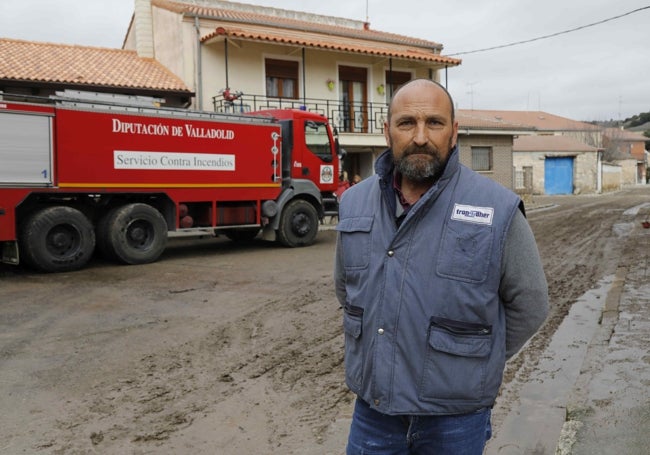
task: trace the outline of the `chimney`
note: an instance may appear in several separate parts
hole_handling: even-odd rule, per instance
[[[153,25],[151,0],[134,0],[134,18],[135,36],[136,50],[139,57],[148,58],[154,58],[153,29]]]

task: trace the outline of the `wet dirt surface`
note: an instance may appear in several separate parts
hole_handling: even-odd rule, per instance
[[[331,431],[349,413],[352,397],[343,384],[341,315],[333,292],[332,269],[335,231],[323,230],[312,248],[286,249],[257,240],[247,244],[234,244],[228,240],[174,241],[158,263],[141,266],[120,266],[97,260],[80,272],[48,275],[0,265],[0,453],[5,454],[190,454],[308,454],[343,453],[345,431]],[[529,211],[529,219],[538,242],[550,288],[552,313],[539,334],[507,366],[504,386],[492,419],[496,434],[526,383],[534,381],[540,358],[574,303],[589,290],[602,286],[602,280],[614,275],[621,264],[635,268],[634,245],[650,208],[642,208],[632,215],[625,210],[650,202],[650,187],[640,187],[611,194],[591,196],[536,197],[533,205],[548,208]]]

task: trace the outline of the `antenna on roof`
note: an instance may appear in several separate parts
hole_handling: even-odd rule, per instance
[[[366,23],[369,23],[369,0],[366,0]]]

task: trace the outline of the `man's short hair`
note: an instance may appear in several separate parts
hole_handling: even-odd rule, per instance
[[[452,98],[448,90],[440,83],[430,79],[422,78],[416,78],[418,79],[413,79],[399,86],[393,93],[389,102],[387,118],[387,122],[390,123],[392,106],[394,98],[399,92],[403,88],[413,83],[418,82],[429,82],[441,88],[448,97],[451,109],[451,118],[452,124],[455,120],[455,112],[454,103]]]

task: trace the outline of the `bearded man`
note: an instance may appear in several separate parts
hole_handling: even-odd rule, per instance
[[[343,310],[345,345],[345,377],[347,385],[357,396],[347,446],[347,455],[465,454],[480,455],[491,435],[490,416],[501,382],[506,360],[517,352],[544,322],[548,312],[547,284],[532,230],[526,220],[522,201],[512,191],[460,164],[457,140],[458,127],[452,98],[444,87],[430,80],[416,79],[400,87],[393,95],[384,128],[388,149],[375,161],[375,174],[346,191],[340,203],[334,279],[336,295]]]

